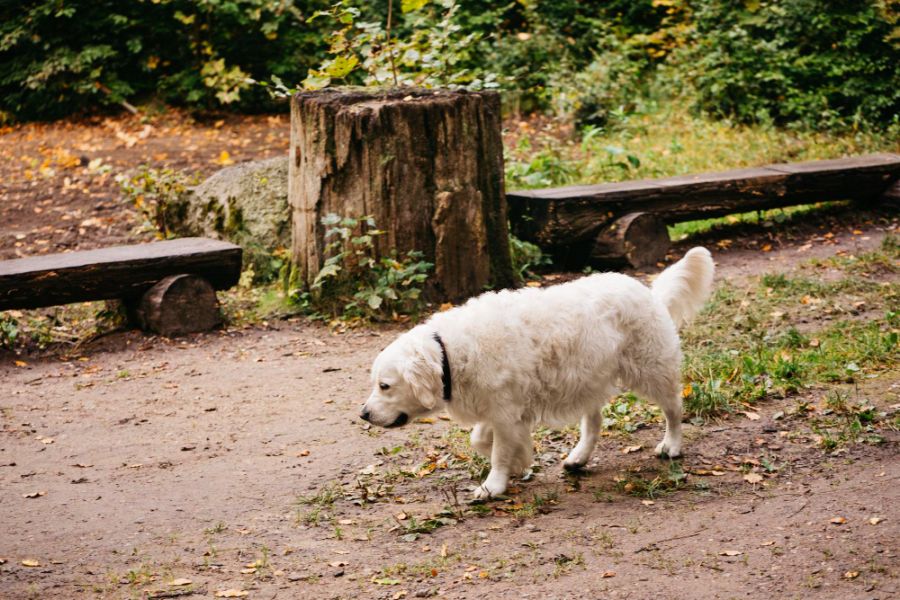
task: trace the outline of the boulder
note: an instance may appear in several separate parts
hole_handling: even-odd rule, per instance
[[[209,237],[227,240],[243,247],[245,267],[251,267],[258,278],[266,278],[274,274],[281,262],[282,252],[291,245],[290,211],[287,196],[288,156],[253,161],[222,169],[197,186],[190,189],[184,198],[184,205],[180,211],[181,220],[175,228],[178,234]]]

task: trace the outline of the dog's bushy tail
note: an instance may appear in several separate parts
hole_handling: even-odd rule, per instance
[[[653,282],[651,286],[653,297],[665,306],[676,326],[680,326],[699,312],[711,294],[714,271],[714,265],[710,252],[702,247],[695,247],[687,252],[682,259],[662,272]]]

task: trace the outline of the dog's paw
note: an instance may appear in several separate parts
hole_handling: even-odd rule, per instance
[[[476,488],[472,493],[473,500],[478,501],[483,501],[497,498],[503,495],[506,490],[506,486],[491,482],[490,477],[485,482]]]
[[[565,471],[572,473],[576,473],[580,472],[584,470],[587,463],[587,461],[571,461],[567,460],[563,462],[563,467]]]
[[[677,458],[681,456],[681,451],[680,444],[677,444],[665,439],[657,445],[655,451],[656,455],[660,457]]]

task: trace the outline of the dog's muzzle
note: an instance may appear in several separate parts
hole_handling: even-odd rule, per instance
[[[408,422],[408,415],[401,412],[395,420],[390,424],[386,426],[390,428],[402,426]]]

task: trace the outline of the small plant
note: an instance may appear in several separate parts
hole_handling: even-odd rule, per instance
[[[170,169],[157,169],[143,166],[130,176],[122,175],[117,178],[126,199],[130,201],[144,218],[148,229],[156,231],[158,236],[167,239],[175,236],[177,228],[186,216],[187,206],[184,197],[189,187],[200,183],[199,174],[190,175]]]
[[[19,325],[17,320],[13,317],[4,313],[0,313],[0,348],[9,349],[13,348],[19,336]]]
[[[532,243],[521,240],[513,235],[509,235],[510,250],[513,268],[517,276],[520,281],[539,278],[533,270],[552,265],[551,257],[543,252],[540,247]]]
[[[333,213],[322,218],[322,224],[327,228],[324,236],[326,242],[325,251],[329,256],[306,293],[295,289],[290,295],[313,314],[350,319],[382,319],[386,316],[397,318],[401,315],[417,314],[423,308],[422,287],[433,264],[422,260],[423,253],[411,250],[402,259],[393,251],[387,256],[378,257],[374,239],[385,232],[377,229],[371,217],[339,217]]]

